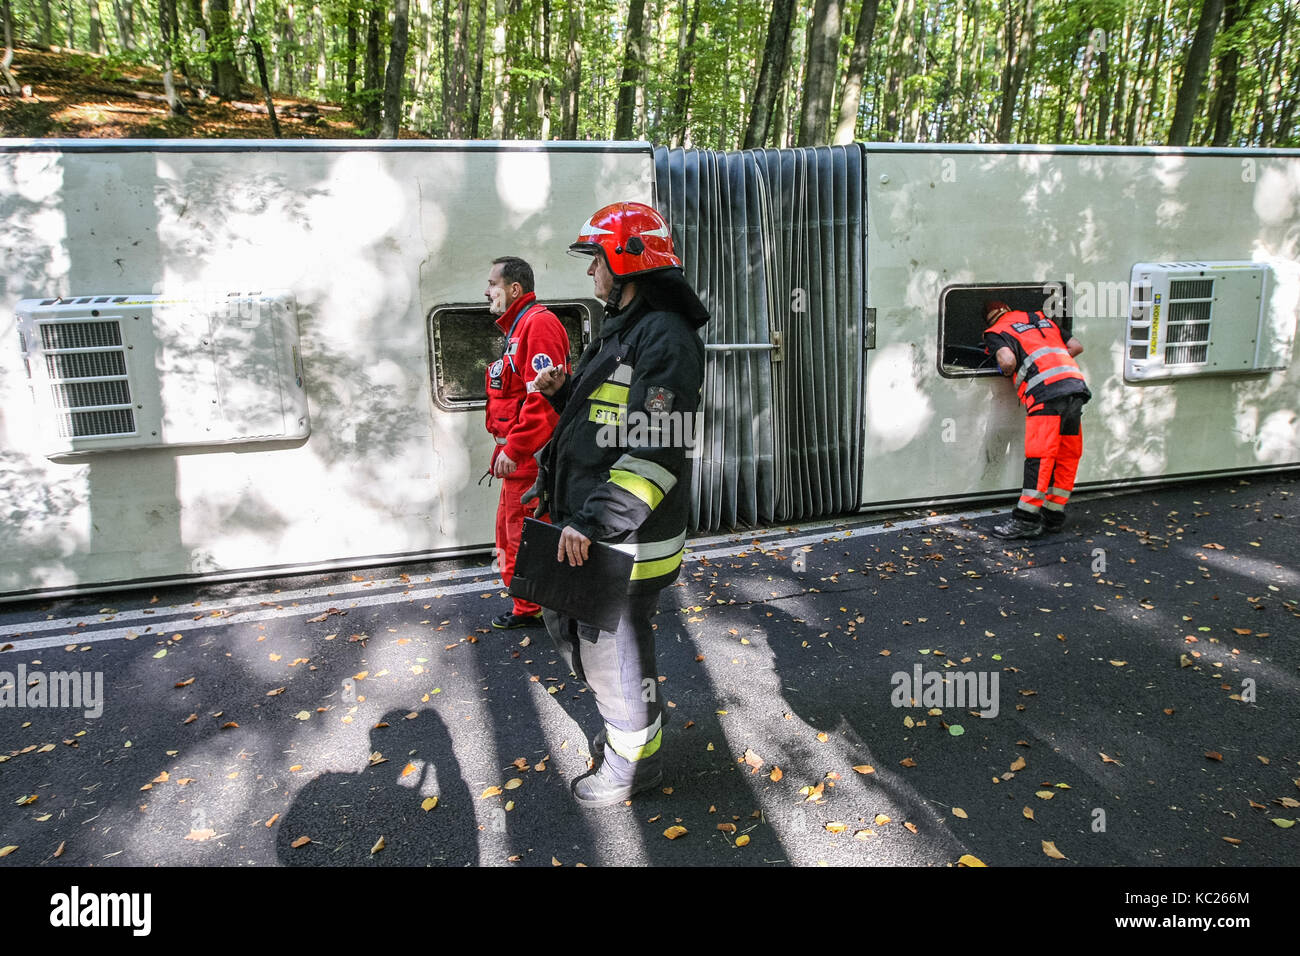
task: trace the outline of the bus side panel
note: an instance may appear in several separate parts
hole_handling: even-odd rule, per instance
[[[947,378],[938,371],[939,302],[944,288],[956,284],[1063,281],[1073,289],[1074,333],[1086,348],[1079,361],[1094,397],[1084,411],[1084,451],[1078,482],[1098,482],[1300,463],[1300,366],[1294,353],[1285,371],[1130,385],[1123,378],[1130,273],[1135,262],[1249,259],[1260,255],[1300,259],[1300,158],[1281,156],[964,151],[873,151],[867,147],[868,305],[876,310],[876,348],[868,353],[863,506],[1019,489],[1022,484],[1024,413],[1009,382],[999,377]]]
[[[448,411],[432,402],[427,315],[434,306],[453,303],[481,304],[491,258],[512,253],[532,262],[542,298],[590,298],[584,264],[564,255],[584,217],[605,203],[626,199],[652,201],[653,163],[648,148],[378,150],[338,146],[321,149],[190,150],[107,143],[88,149],[57,144],[43,151],[0,150],[0,208],[5,226],[0,337],[0,534],[0,594],[170,576],[296,566],[490,544],[498,489],[475,485],[492,452],[481,407]],[[21,298],[158,291],[217,294],[286,288],[295,296],[312,430],[305,442],[108,452],[55,462],[45,457],[14,329],[14,307]]]

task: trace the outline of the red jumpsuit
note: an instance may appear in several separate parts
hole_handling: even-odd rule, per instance
[[[495,545],[502,579],[507,588],[511,582],[526,510],[520,499],[535,483],[538,469],[534,455],[549,441],[559,415],[541,393],[527,389],[538,372],[555,364],[568,369],[569,336],[561,322],[551,311],[536,303],[535,294],[530,292],[518,298],[496,323],[508,340],[504,354],[489,366],[486,375],[487,397],[486,426],[496,443],[489,469],[494,471],[497,455],[504,453],[518,466],[514,472],[503,479],[496,521]],[[515,598],[513,613],[520,616],[534,616],[541,610],[538,605]]]

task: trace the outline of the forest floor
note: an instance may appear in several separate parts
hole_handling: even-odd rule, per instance
[[[114,58],[56,47],[48,49],[18,45],[11,68],[17,82],[24,88],[22,96],[0,96],[0,137],[77,138],[196,138],[251,139],[274,138],[261,89],[246,86],[238,100],[220,100],[179,77],[177,87],[189,115],[171,117],[164,98],[161,73],[153,67],[125,64]],[[274,102],[284,138],[338,139],[362,136],[358,123],[339,105],[276,94]],[[403,138],[416,135],[403,130]]]

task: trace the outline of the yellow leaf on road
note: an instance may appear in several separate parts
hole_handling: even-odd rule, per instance
[[[779,767],[775,766],[769,775],[770,780],[774,782],[779,782],[783,777],[783,773]]]
[[[952,810],[953,815],[959,818],[964,819],[968,819],[968,814],[962,808],[954,807]]]
[[[1052,841],[1041,841],[1043,852],[1051,858],[1061,860],[1068,858],[1058,850]]]
[[[433,809],[437,806],[438,800],[438,796],[431,796],[422,801],[421,806],[422,809],[427,812]]]
[[[512,790],[521,786],[523,782],[521,778],[516,777],[509,780],[505,783],[504,788],[506,790]]]
[[[870,765],[855,765],[852,769],[861,774],[869,774],[874,772],[874,767]]]
[[[686,827],[678,825],[674,825],[664,830],[663,835],[670,840],[674,840],[688,832]]]
[[[877,814],[874,820],[875,825],[879,826],[883,826],[891,822],[891,818],[884,814]]]
[[[835,821],[826,823],[824,828],[829,832],[837,834],[845,832],[848,828],[845,823],[838,821]]]
[[[976,868],[987,868],[986,864],[976,857],[970,854],[966,854],[959,858],[958,863],[959,866]]]
[[[1039,790],[1035,795],[1041,799],[1048,800],[1052,799],[1055,795],[1054,791],[1044,790]]]
[[[1010,765],[1009,769],[1012,771],[1019,771],[1024,769],[1027,765],[1027,761],[1022,756],[1018,756],[1014,762]]]
[[[491,786],[483,791],[479,799],[484,799],[499,795],[503,792],[502,788],[497,786]]]
[[[1035,819],[1034,812],[1030,807],[1026,806],[1027,807],[1022,808],[1022,814],[1026,819],[1033,820]]]
[[[6,857],[18,849],[18,845],[11,845],[0,848],[0,858]]]
[[[386,844],[385,837],[381,835],[371,849],[369,854],[373,855],[386,848]]]
[[[292,842],[291,846],[294,848],[299,848],[311,842],[310,836],[302,836]]]
[[[748,845],[750,838],[748,835],[741,835],[736,838],[735,843],[736,846],[741,847]]]

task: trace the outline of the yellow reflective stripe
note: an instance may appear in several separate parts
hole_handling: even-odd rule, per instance
[[[606,741],[608,746],[625,759],[635,761],[651,756],[659,750],[662,742],[661,720],[656,720],[655,724],[641,732],[625,732],[606,724]],[[648,740],[644,739],[649,731],[654,731]]]
[[[630,580],[638,580],[658,577],[672,572],[678,568],[683,561],[684,549],[669,557],[653,561],[637,562],[634,566],[630,576]]]
[[[592,403],[589,410],[589,421],[599,424],[622,425],[624,418],[624,407],[620,406]]]
[[[665,493],[653,482],[631,472],[618,469],[611,469],[609,481],[632,494],[645,503],[652,509],[656,508],[663,499]]]
[[[634,473],[655,483],[665,494],[672,490],[677,481],[672,472],[657,463],[628,454],[624,454],[613,464],[614,468]]]
[[[602,401],[617,404],[627,405],[629,390],[628,386],[615,384],[607,381],[597,388],[589,397],[589,401]]]

